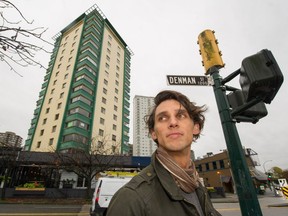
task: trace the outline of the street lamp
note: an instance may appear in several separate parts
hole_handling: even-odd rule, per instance
[[[268,160],[264,162],[263,164],[263,168],[265,175],[266,173],[265,164],[268,162],[272,162],[272,160]]]

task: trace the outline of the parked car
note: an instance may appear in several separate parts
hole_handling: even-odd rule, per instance
[[[130,181],[132,177],[100,177],[97,182],[96,185],[92,200],[92,205],[90,209],[90,216],[105,216],[109,204],[114,194],[123,186],[128,182]]]

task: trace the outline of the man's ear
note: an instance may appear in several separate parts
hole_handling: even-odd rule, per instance
[[[197,135],[200,134],[200,126],[197,122],[195,125],[194,123],[193,131],[193,135]]]
[[[150,131],[151,137],[154,141],[158,139],[157,138],[156,134],[154,130],[152,130]]]

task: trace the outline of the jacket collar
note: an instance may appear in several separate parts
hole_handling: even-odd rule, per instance
[[[163,167],[157,159],[156,156],[156,152],[154,152],[151,159],[151,164],[153,167],[158,177],[160,182],[164,189],[170,197],[171,198],[175,200],[183,200],[183,195],[182,197],[180,189],[177,185],[171,174]]]

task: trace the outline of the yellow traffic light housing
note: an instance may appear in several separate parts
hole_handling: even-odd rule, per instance
[[[220,68],[224,67],[225,64],[224,64],[222,59],[221,56],[222,55],[218,47],[218,43],[214,35],[214,31],[208,30],[206,30],[199,34],[198,39],[198,43],[200,47],[200,54],[202,57],[202,65],[204,66],[205,70],[205,75],[206,75],[210,74],[209,69],[213,67]]]

